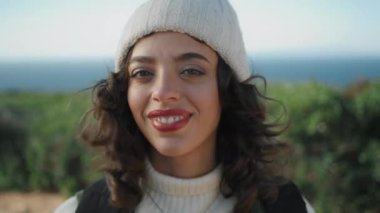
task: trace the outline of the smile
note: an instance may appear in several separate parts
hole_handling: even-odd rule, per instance
[[[172,124],[176,122],[180,121],[184,119],[184,116],[180,115],[179,116],[175,116],[163,117],[165,116],[155,118],[155,122],[156,121],[163,124]]]
[[[191,115],[188,111],[180,109],[170,109],[168,110],[155,110],[148,113],[148,118],[152,120],[152,124],[155,129],[161,132],[169,132],[176,131],[180,129],[185,126],[189,122],[190,116]]]

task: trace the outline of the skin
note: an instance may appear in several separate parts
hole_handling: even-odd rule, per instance
[[[155,169],[162,173],[179,178],[192,178],[201,176],[212,170],[216,165],[215,159],[216,131],[220,119],[221,109],[219,98],[216,73],[218,58],[214,50],[205,44],[195,40],[186,34],[171,32],[161,32],[153,34],[138,41],[132,51],[128,65],[129,86],[128,91],[128,102],[135,120],[138,126],[151,145],[152,149],[150,159]],[[161,131],[156,127],[163,124],[153,118],[149,117],[150,113],[159,110],[169,110],[175,109],[189,114],[188,120],[172,130],[168,131]]]

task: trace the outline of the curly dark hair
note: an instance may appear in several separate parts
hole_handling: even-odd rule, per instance
[[[278,142],[275,138],[282,132],[277,129],[278,125],[266,123],[266,108],[264,104],[269,98],[263,95],[251,81],[259,77],[266,82],[262,77],[254,76],[243,82],[239,82],[231,68],[219,56],[217,68],[218,89],[222,107],[221,119],[217,131],[216,154],[218,163],[222,165],[222,180],[220,188],[225,197],[236,196],[237,200],[233,212],[249,212],[257,200],[275,199],[278,193],[278,186],[285,183],[285,179],[279,177],[274,162],[281,152],[287,148],[286,144]],[[81,138],[92,146],[102,148],[105,160],[102,168],[106,172],[108,184],[111,194],[111,202],[113,206],[125,209],[134,209],[143,198],[143,190],[140,183],[145,177],[145,162],[150,145],[138,128],[134,120],[127,101],[128,76],[125,66],[120,73],[110,73],[107,79],[100,80],[93,88],[93,107],[91,111],[92,118],[84,127],[81,133]]]

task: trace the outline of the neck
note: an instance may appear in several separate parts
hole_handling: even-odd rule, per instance
[[[153,167],[160,173],[179,178],[193,178],[202,176],[208,173],[213,170],[216,166],[215,154],[214,147],[212,152],[206,152],[198,151],[196,155],[192,154],[185,155],[181,156],[164,156],[160,154],[154,149],[151,158],[151,162]],[[212,146],[215,146],[213,142]],[[206,148],[202,150],[207,150]]]

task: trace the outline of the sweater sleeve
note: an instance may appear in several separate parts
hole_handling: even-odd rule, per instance
[[[78,203],[78,198],[75,196],[73,196],[71,197],[65,201],[60,205],[59,205],[57,209],[55,209],[54,213],[75,213],[76,210],[79,202]]]
[[[313,207],[312,206],[304,196],[303,199],[306,205],[307,213],[315,213],[315,211]]]

